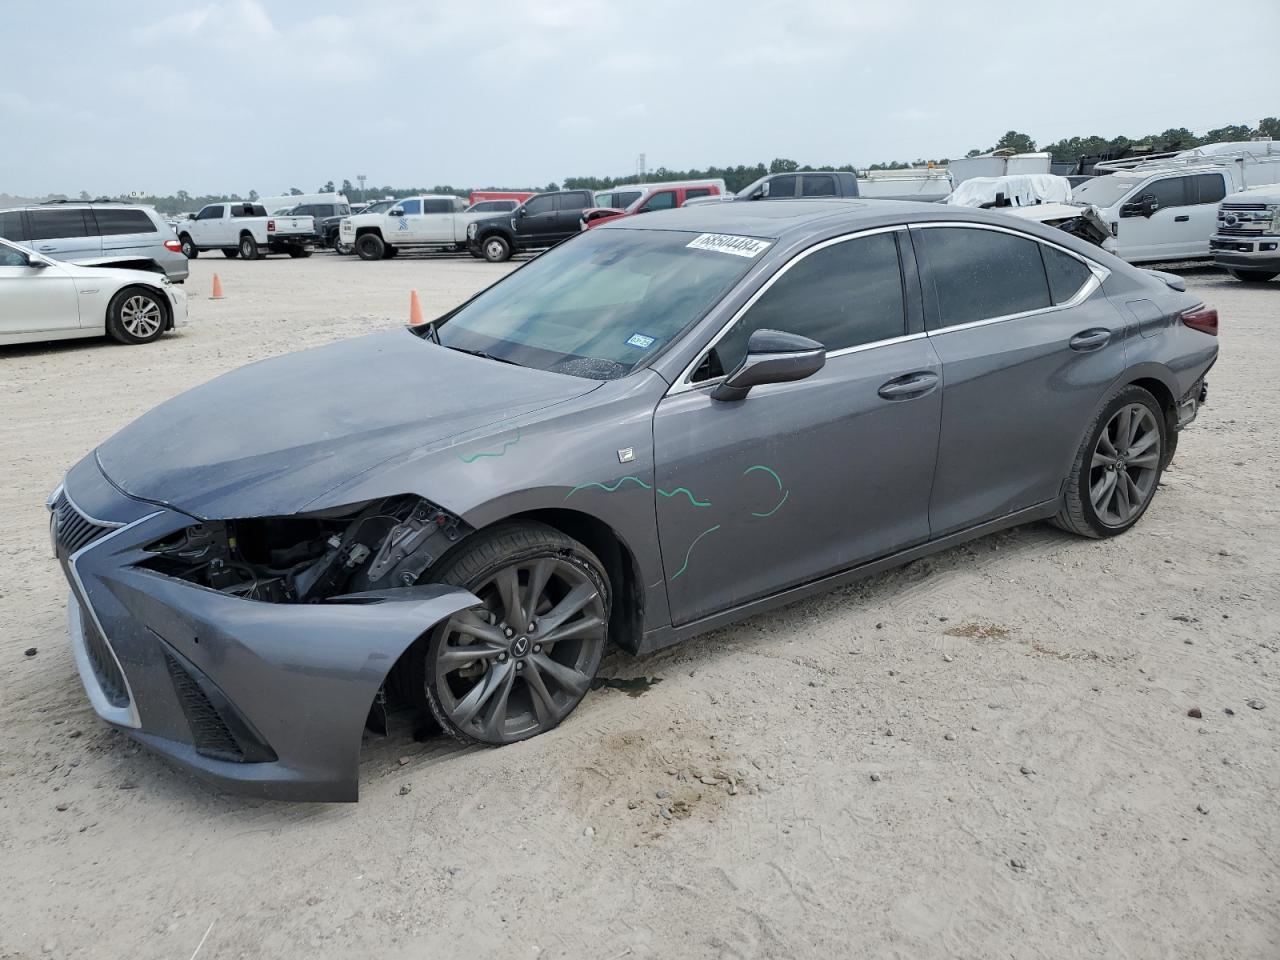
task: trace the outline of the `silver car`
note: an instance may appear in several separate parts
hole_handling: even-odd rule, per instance
[[[189,266],[173,229],[152,207],[103,201],[83,202],[50,201],[46,203],[0,210],[0,237],[61,261],[88,266],[116,267],[162,273],[172,282],[182,283],[189,275]]]

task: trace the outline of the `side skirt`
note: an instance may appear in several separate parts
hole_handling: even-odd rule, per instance
[[[831,590],[918,559],[982,537],[1001,530],[1054,516],[1059,511],[1060,501],[1054,499],[882,558],[761,598],[742,604],[683,625],[662,627],[645,633],[635,651],[637,655],[653,652],[697,635],[772,609]]]

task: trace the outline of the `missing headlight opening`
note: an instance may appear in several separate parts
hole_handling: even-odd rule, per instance
[[[277,603],[315,603],[346,594],[413,586],[448,549],[472,531],[462,520],[416,496],[405,495],[329,511],[294,516],[199,522],[147,547],[153,555],[142,564],[158,572],[246,599]]]

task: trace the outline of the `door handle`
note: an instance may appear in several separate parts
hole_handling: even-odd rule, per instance
[[[916,372],[899,377],[889,381],[879,388],[878,394],[885,399],[906,399],[922,395],[932,390],[938,383],[938,376],[931,372]]]
[[[1097,328],[1084,331],[1072,337],[1069,343],[1070,348],[1077,351],[1088,351],[1100,348],[1108,343],[1111,337],[1111,331],[1104,328]]]
[[[1174,222],[1188,222],[1190,218],[1189,219],[1189,215],[1180,215],[1174,217]]]
[[[51,252],[56,250],[56,246],[52,245],[43,245],[38,247],[38,250],[45,252]]]

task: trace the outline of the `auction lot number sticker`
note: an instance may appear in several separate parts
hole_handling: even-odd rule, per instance
[[[772,246],[772,241],[741,236],[713,234],[702,234],[688,244],[688,248],[705,250],[750,258],[754,258]]]

